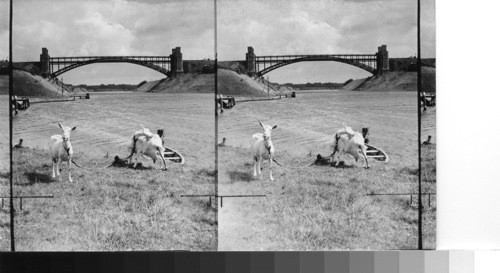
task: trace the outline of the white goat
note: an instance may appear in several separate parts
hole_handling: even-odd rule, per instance
[[[58,123],[59,126],[62,130],[64,134],[60,135],[59,134],[51,136],[49,148],[51,154],[53,166],[52,178],[55,179],[56,175],[59,176],[59,180],[62,181],[60,174],[60,165],[62,161],[68,161],[68,174],[69,182],[73,182],[71,175],[71,165],[73,153],[73,148],[70,142],[70,132],[76,129],[76,127],[71,128],[67,126],[64,126]]]
[[[131,143],[128,147],[131,153],[127,158],[128,159],[130,159],[134,154],[136,150],[136,141],[138,137],[144,136],[148,138],[152,138],[153,136],[153,134],[148,128],[144,127],[145,126],[141,124],[142,129],[135,132],[131,139]]]
[[[141,124],[142,129],[135,132],[134,135],[136,137],[142,136],[153,137],[153,134],[148,128],[144,127],[145,126]]]
[[[253,134],[252,139],[253,137],[253,142],[251,146],[253,155],[254,163],[254,171],[253,176],[257,178],[257,171],[260,176],[261,180],[262,178],[261,167],[261,163],[263,159],[269,159],[269,172],[270,180],[273,181],[272,170],[272,162],[275,149],[271,139],[271,133],[273,129],[277,128],[277,125],[273,126],[262,124],[260,121],[259,123],[264,130],[264,133],[259,133]]]
[[[163,139],[160,135],[151,133],[150,130],[143,126],[142,125],[143,129],[135,132],[131,139],[131,144],[130,142],[129,148],[131,151],[130,160],[130,164],[133,160],[134,153],[136,161],[133,167],[136,168],[139,161],[139,157],[142,155],[143,157],[152,159],[155,164],[157,159],[161,159],[163,163],[163,170],[167,170],[165,156],[164,158],[165,149],[163,146]]]
[[[363,157],[364,161],[363,168],[369,168],[368,162],[366,154],[366,148],[364,138],[360,132],[356,132],[344,124],[344,128],[337,131],[335,135],[334,140],[332,145],[333,153],[331,157],[332,163],[334,162],[335,155],[337,155],[337,160],[339,157],[339,156],[347,153],[351,155],[355,158],[357,162],[360,157]],[[339,160],[337,161],[335,166],[339,166]]]

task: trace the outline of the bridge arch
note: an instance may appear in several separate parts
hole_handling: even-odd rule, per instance
[[[292,64],[302,62],[325,61],[330,61],[343,63],[351,65],[362,69],[372,74],[377,74],[377,68],[366,64],[360,61],[353,59],[349,59],[340,57],[326,56],[306,56],[304,57],[300,57],[293,59],[276,63],[270,66],[258,71],[256,74],[259,76],[261,76],[279,68]],[[257,60],[257,67],[259,62]]]
[[[100,63],[129,63],[138,65],[152,69],[163,74],[167,76],[171,75],[170,71],[165,67],[155,64],[151,62],[144,61],[128,57],[96,57],[86,60],[78,61],[74,61],[68,65],[51,73],[51,77],[57,77],[62,74],[69,71],[79,67],[91,64]],[[54,68],[58,63],[58,59],[68,59],[66,58],[51,58],[51,64]]]

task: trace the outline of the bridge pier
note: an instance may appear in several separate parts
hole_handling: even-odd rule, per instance
[[[172,54],[170,55],[171,61],[171,75],[172,77],[176,77],[183,73],[183,62],[182,58],[181,47],[177,47],[172,49]]]
[[[256,73],[256,55],[255,55],[253,47],[249,46],[248,48],[248,52],[246,54],[246,66],[247,74],[250,76],[254,76]]]
[[[379,76],[390,70],[389,63],[389,57],[386,45],[382,45],[378,47],[377,58],[377,73]]]
[[[42,48],[42,54],[40,54],[40,72],[42,76],[46,78],[50,76],[51,73],[50,68],[50,56],[48,53],[48,49],[46,48]]]

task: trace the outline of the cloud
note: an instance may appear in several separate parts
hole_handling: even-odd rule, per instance
[[[220,46],[219,55],[226,59],[244,58],[244,49],[252,44],[258,54],[289,54],[312,53],[374,53],[379,45],[387,43],[391,56],[405,57],[416,52],[416,6],[414,0],[399,0],[395,1],[275,1],[268,3],[261,1],[222,1],[220,5],[219,20],[219,42]]]
[[[9,56],[9,2],[7,1],[0,1],[0,60],[7,60]]]
[[[185,55],[189,58],[197,59],[207,57],[213,53],[213,10],[211,1],[169,2],[153,4],[149,3],[126,1],[108,1],[103,3],[99,1],[56,1],[43,0],[39,1],[20,1],[15,7],[14,26],[14,51],[15,59],[33,59],[38,57],[42,47],[47,47],[51,56],[94,55],[161,55],[170,54],[172,47],[181,46]],[[212,32],[212,38],[206,35]]]
[[[338,31],[327,22],[319,20],[300,5],[284,2],[229,2],[223,2],[219,5],[218,38],[220,59],[243,59],[247,46],[253,46],[258,54],[262,55],[283,54],[295,54],[301,52],[321,53],[327,50],[332,51],[336,49],[333,41],[339,38]]]
[[[214,40],[213,1],[209,0],[174,1],[126,1],[122,0],[104,1],[76,1],[48,0],[26,1],[15,1],[14,12],[13,51],[14,61],[38,60],[42,47],[47,47],[52,57],[75,56],[132,55],[143,55],[148,56],[169,55],[174,47],[181,46],[184,59],[200,59],[213,57]],[[64,73],[65,80],[86,80],[85,75],[98,75],[91,80],[98,82],[107,82],[111,79],[117,79],[121,74],[125,81],[135,77],[132,73],[139,71],[147,78],[153,77],[160,78],[164,76],[154,71],[137,67],[133,69],[126,65],[108,65],[102,66],[87,66],[77,69],[80,73]]]
[[[374,54],[380,45],[387,45],[390,57],[407,57],[415,55],[417,51],[417,11],[416,0],[357,1],[337,0],[328,0],[300,1],[296,0],[254,1],[235,0],[231,1],[220,1],[218,5],[218,46],[219,60],[244,60],[247,46],[253,46],[257,55],[300,54]],[[305,63],[288,66],[286,73],[294,76],[280,75],[285,68],[274,71],[270,75],[284,80],[307,81],[318,76],[312,72],[301,78],[300,73],[294,73],[291,68],[306,71],[318,71],[325,68],[329,71],[322,73],[324,82],[341,74],[343,78],[367,76],[361,69],[351,70],[340,64],[335,68],[325,63],[316,63],[312,65]],[[433,40],[421,45],[427,48],[433,48]],[[434,29],[436,25],[428,20],[428,29]],[[317,70],[312,67],[322,67]],[[348,75],[342,71],[349,71]],[[330,71],[336,71],[333,75]]]
[[[422,57],[428,58],[429,57],[436,57],[436,19],[435,0],[423,0],[421,3],[421,29]]]

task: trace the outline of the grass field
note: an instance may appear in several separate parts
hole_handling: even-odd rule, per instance
[[[0,251],[10,251],[10,223],[9,204],[9,200],[4,198],[4,206],[0,210]],[[0,175],[0,196],[9,196],[9,186],[8,188],[9,177],[8,172],[2,172]]]
[[[416,94],[405,92],[310,92],[298,94],[298,98],[273,101],[243,103],[224,113],[219,121],[219,139],[226,137],[226,146],[219,149],[219,195],[244,194],[266,194],[267,198],[225,198],[223,206],[219,211],[219,250],[316,250],[339,249],[415,249],[417,245],[417,207],[415,203],[411,204],[409,196],[380,197],[365,196],[369,193],[417,192],[418,156]],[[330,146],[334,133],[345,123],[360,131],[362,127],[370,127],[370,143],[385,150],[391,159],[387,164],[370,160],[371,169],[365,170],[352,159],[346,157],[346,166],[342,168],[319,166],[296,169],[291,169],[273,165],[275,182],[268,179],[268,164],[264,164],[264,180],[252,179],[253,162],[248,148],[252,134],[261,131],[258,121],[279,126],[273,132],[273,142],[276,148],[276,159],[290,166],[299,166],[313,161],[316,154],[328,155],[332,152]],[[425,206],[424,247],[435,248],[435,199],[433,195],[431,207]],[[424,191],[435,191],[435,183],[424,183]]]
[[[0,127],[5,129],[0,131],[0,196],[9,196],[9,191],[8,185],[9,177],[9,119],[8,110],[9,112],[8,103],[8,95],[0,95],[0,116]],[[4,199],[4,207],[0,209],[0,251],[6,251],[10,250],[10,220],[8,203],[8,199]],[[8,77],[2,75],[0,78],[0,87],[7,85],[8,87]]]
[[[9,125],[9,113],[8,102],[9,98],[8,95],[0,95],[0,113],[2,113],[0,116],[0,126],[5,129],[0,131],[0,172],[7,172],[9,169],[9,129],[8,131]]]
[[[163,94],[110,92],[108,93],[94,93],[91,99],[68,102],[37,104],[33,105],[26,111],[21,111],[15,118],[13,128],[13,138],[16,143],[18,139],[23,138],[26,146],[43,149],[47,149],[49,137],[61,131],[56,123],[60,122],[64,125],[77,127],[76,131],[72,132],[71,140],[75,150],[101,157],[107,154],[123,156],[127,154],[127,146],[133,133],[140,128],[141,123],[155,132],[159,129],[165,129],[165,145],[176,149],[186,157],[187,166],[198,168],[214,167],[214,140],[213,95],[209,94]]]
[[[214,128],[212,95],[200,94],[101,93],[88,100],[78,100],[72,102],[36,104],[19,114],[14,121],[14,139],[23,138],[26,148],[16,150],[14,154],[14,190],[16,195],[54,195],[54,199],[35,199],[25,201],[22,212],[17,206],[16,223],[16,245],[19,250],[164,250],[175,249],[198,250],[215,250],[217,245],[216,232],[217,228],[216,209],[208,207],[206,199],[182,198],[180,194],[213,194],[215,189],[214,178]],[[168,171],[161,171],[161,166],[144,159],[143,168],[135,169],[113,167],[105,168],[112,162],[114,155],[126,156],[128,141],[135,130],[139,129],[140,123],[153,130],[165,128],[165,145],[174,148],[184,155],[187,164],[181,165],[167,162]],[[63,166],[62,174],[63,182],[51,180],[51,161],[47,149],[49,136],[60,132],[57,122],[78,128],[71,134],[71,141],[75,151],[75,161],[86,169],[73,167],[73,183],[67,182],[67,165]]]
[[[200,194],[213,193],[213,95],[109,93],[96,94],[90,100],[32,105],[27,111],[21,111],[14,121],[14,143],[21,137],[28,148],[16,149],[14,154],[15,194],[31,194],[54,195],[54,199],[24,200],[22,212],[16,200],[16,245],[18,250],[137,250],[170,249],[213,250],[261,250],[394,249],[415,249],[417,244],[417,209],[415,196],[411,205],[407,196],[371,197],[365,194],[375,192],[417,192],[417,122],[414,93],[404,92],[306,92],[296,98],[274,101],[243,103],[219,116],[219,141],[226,136],[228,145],[219,149],[219,194],[266,194],[266,198],[225,198],[219,212],[206,206],[206,199],[181,198],[179,194]],[[268,180],[267,161],[264,165],[264,180],[255,180],[251,177],[253,165],[248,148],[252,134],[261,131],[258,121],[279,126],[273,133],[273,141],[277,148],[276,159],[290,166],[300,166],[313,161],[316,154],[328,155],[333,135],[345,122],[355,129],[370,127],[370,143],[383,149],[389,154],[390,161],[384,164],[370,159],[371,169],[366,170],[346,156],[346,168],[319,166],[291,170],[274,164],[274,183]],[[186,158],[186,166],[168,164],[169,171],[162,172],[159,165],[146,160],[144,169],[106,168],[114,155],[124,156],[130,135],[141,123],[154,130],[160,128],[166,129],[166,145],[180,151]],[[73,185],[67,182],[66,165],[62,171],[64,182],[52,181],[50,159],[46,150],[48,136],[60,132],[56,122],[78,127],[71,135],[77,162],[93,171],[73,167]],[[436,183],[435,145],[422,146],[424,192],[434,192]],[[430,208],[424,195],[424,248],[435,248],[435,226],[436,220],[435,195],[431,199]],[[0,250],[9,250],[9,215],[7,204],[0,212]],[[430,134],[435,142],[435,108],[430,108],[422,115],[423,141]],[[8,174],[0,176],[0,193],[8,194]],[[1,150],[8,152],[8,131],[0,133]],[[8,153],[2,153],[2,163],[8,168]],[[6,127],[9,119],[2,120]]]

